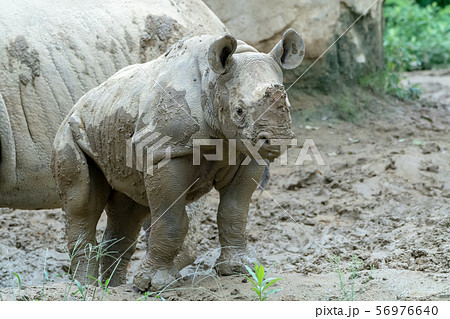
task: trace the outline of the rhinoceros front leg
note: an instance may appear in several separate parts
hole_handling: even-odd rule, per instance
[[[188,158],[176,158],[172,160],[163,167],[155,170],[153,176],[146,175],[145,179],[145,183],[151,214],[151,218],[152,222],[148,244],[148,250],[145,259],[142,263],[139,271],[136,275],[133,283],[135,287],[143,291],[149,289],[156,291],[162,289],[176,280],[180,276],[178,271],[174,265],[174,259],[181,249],[185,236],[187,232],[189,223],[185,208],[186,202],[186,194],[189,187],[195,180],[192,180],[193,170],[190,170],[191,165]]]
[[[246,229],[248,212],[252,194],[258,185],[255,181],[260,181],[262,177],[265,167],[259,165],[253,160],[248,166],[241,166],[230,184],[222,189],[220,189],[220,202],[218,210],[217,218],[219,234],[219,239],[221,246],[221,254],[216,264],[216,268],[219,274],[224,275],[230,275],[238,273],[246,273],[244,265],[251,265],[253,260],[248,257],[247,248],[247,242]]]

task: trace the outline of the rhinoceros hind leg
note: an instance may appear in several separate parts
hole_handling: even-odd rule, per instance
[[[66,230],[69,254],[71,258],[70,270],[81,283],[93,283],[94,279],[88,277],[98,278],[99,248],[96,243],[96,226],[108,199],[111,189],[103,174],[91,159],[86,156],[73,139],[72,133],[67,124],[57,136],[52,161],[53,172],[62,202],[62,207],[66,214]]]
[[[140,205],[124,194],[114,190],[110,197],[106,209],[107,217],[107,227],[105,232],[104,245],[105,250],[101,262],[102,281],[110,279],[109,286],[117,286],[126,283],[126,277],[127,267],[136,247],[136,240],[139,234],[140,228],[144,219],[150,214],[149,208]]]

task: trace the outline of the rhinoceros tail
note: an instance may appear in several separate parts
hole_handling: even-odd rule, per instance
[[[270,178],[270,163],[267,159],[266,162],[266,164],[264,172],[261,180],[258,187],[261,191],[262,192],[267,185]]]

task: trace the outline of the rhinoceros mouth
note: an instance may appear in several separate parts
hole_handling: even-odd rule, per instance
[[[273,159],[279,157],[281,153],[279,145],[271,145],[268,143],[264,143],[259,150],[260,155],[264,158],[271,159]]]
[[[279,149],[271,149],[273,150],[269,150],[263,151],[263,154],[259,154],[263,157],[261,158],[267,159],[271,162],[277,158],[281,155],[281,153]]]
[[[291,140],[295,138],[295,134],[288,128],[283,128],[283,129],[279,131],[283,131],[284,132],[280,134],[270,133],[265,131],[258,134],[254,141],[255,143],[259,141],[259,140],[263,140],[265,141],[263,145],[268,146],[272,145],[272,142],[276,141],[285,140]],[[274,143],[277,144],[279,143]]]

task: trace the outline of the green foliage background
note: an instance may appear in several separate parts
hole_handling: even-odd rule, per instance
[[[401,99],[415,99],[421,96],[420,89],[415,85],[406,88],[403,81],[402,73],[406,71],[421,70],[448,66],[450,61],[450,0],[386,0],[384,6],[384,13],[386,21],[384,38],[385,60],[385,71],[360,78],[360,84],[364,87],[369,87],[378,92],[394,95]]]
[[[431,4],[435,2],[438,5],[442,7],[446,7],[445,6],[450,4],[450,0],[416,0],[415,2],[422,6],[426,6]]]
[[[429,69],[437,65],[448,65],[450,56],[450,6],[446,6],[450,0],[433,1],[431,0],[386,0],[384,10],[386,21],[386,28],[384,42],[387,70],[393,72],[398,72],[422,69]]]

